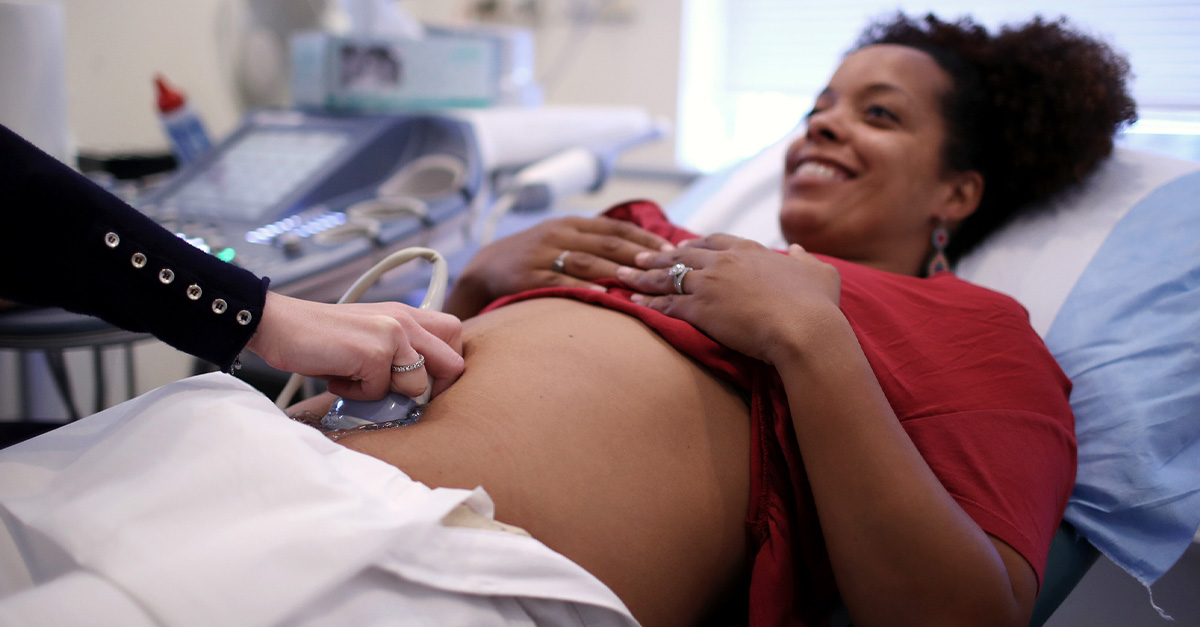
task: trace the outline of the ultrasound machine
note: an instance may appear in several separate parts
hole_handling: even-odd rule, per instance
[[[483,174],[473,132],[468,122],[434,114],[351,116],[284,111],[263,111],[250,114],[227,139],[166,184],[136,203],[139,209],[197,247],[272,280],[272,288],[288,295],[332,302],[350,280],[388,252],[406,246],[461,248],[466,241],[471,205],[483,189]]]
[[[603,183],[620,151],[663,134],[661,124],[640,109],[613,107],[547,107],[462,110],[386,115],[344,115],[291,110],[254,112],[224,141],[161,187],[136,203],[138,208],[189,242],[225,260],[272,279],[272,289],[302,298],[332,302],[357,275],[392,251],[411,246],[429,247],[457,260],[477,246],[480,217],[508,192],[494,184],[501,174],[541,192],[538,211],[570,194],[596,189]],[[417,301],[408,292],[426,285],[418,264],[395,270],[397,275],[412,274],[412,279],[380,283],[385,292],[367,298]]]

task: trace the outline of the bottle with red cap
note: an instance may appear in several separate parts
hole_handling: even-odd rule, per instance
[[[166,81],[160,73],[154,77],[157,93],[157,105],[160,119],[170,141],[172,150],[181,166],[193,162],[211,146],[207,133],[201,120],[188,104],[184,94]]]

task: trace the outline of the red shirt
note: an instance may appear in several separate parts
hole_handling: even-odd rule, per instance
[[[966,513],[986,532],[1007,543],[1029,561],[1041,582],[1050,544],[1073,486],[1076,460],[1073,417],[1068,401],[1070,383],[1030,326],[1026,310],[1010,298],[943,273],[923,279],[889,273],[822,256],[841,271],[841,307],[899,421],[937,477]],[[579,288],[544,288],[501,299],[493,307],[520,300],[548,296],[567,297],[608,307],[641,319],[677,349],[750,393],[752,485],[747,527],[752,550],[747,601],[749,624],[820,624],[836,599],[836,589],[793,429],[789,407],[777,374],[769,366],[723,347],[687,323],[629,301],[630,291],[612,280],[607,293]],[[637,200],[609,209],[608,217],[629,220],[676,243],[696,236],[670,224],[655,204]]]

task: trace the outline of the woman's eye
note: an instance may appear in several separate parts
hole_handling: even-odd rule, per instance
[[[867,108],[866,114],[868,118],[877,119],[884,119],[892,121],[897,121],[899,120],[897,116],[889,110],[884,107],[877,105],[872,105]]]

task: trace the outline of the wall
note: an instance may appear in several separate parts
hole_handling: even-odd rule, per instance
[[[234,53],[239,43],[239,24],[248,4],[278,4],[272,0],[62,0],[66,9],[67,67],[70,122],[79,150],[97,153],[164,151],[168,148],[155,114],[152,78],[159,71],[185,91],[215,139],[234,129],[242,113],[234,85]],[[541,0],[538,22],[519,20],[507,22],[532,28],[536,39],[536,75],[546,80],[546,104],[639,106],[674,125],[678,101],[677,77],[679,65],[682,0],[627,1],[589,0],[588,5],[616,4],[624,8],[619,20],[601,15],[585,28],[571,16],[580,0]],[[673,137],[629,151],[620,161],[620,168],[638,170],[642,176],[616,179],[598,195],[576,199],[575,207],[593,211],[631,197],[643,197],[665,203],[675,196],[688,179],[676,177]],[[458,25],[470,20],[474,0],[406,0],[400,5],[421,21]],[[285,0],[310,7],[319,0]]]
[[[95,151],[136,150],[165,150],[166,145],[155,117],[152,77],[159,71],[183,88],[217,138],[234,128],[240,116],[232,75],[232,53],[238,42],[235,15],[241,14],[243,3],[232,0],[62,0],[66,9],[67,65],[71,125],[80,148]],[[598,20],[584,31],[570,18],[573,1],[542,0],[541,20],[535,28],[538,76],[554,71],[557,78],[547,87],[547,103],[635,105],[673,121],[676,112],[680,38],[679,29],[682,0],[662,0],[621,3],[631,7],[630,20]],[[465,0],[407,0],[400,5],[421,20],[450,24],[466,22],[472,2]],[[628,164],[666,170],[675,162],[670,141],[629,154]]]
[[[67,70],[71,127],[80,148],[93,151],[166,151],[166,143],[157,121],[152,77],[159,71],[184,89],[195,108],[201,112],[214,137],[231,131],[239,117],[228,73],[222,71],[222,51],[228,50],[232,29],[218,26],[222,16],[229,10],[228,0],[62,0],[66,10]]]

